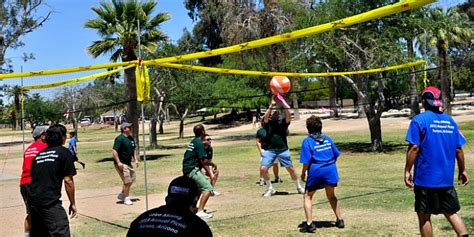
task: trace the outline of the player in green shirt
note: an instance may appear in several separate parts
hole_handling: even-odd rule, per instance
[[[199,202],[198,211],[196,215],[204,219],[210,218],[214,215],[204,212],[204,208],[210,196],[214,194],[214,189],[209,180],[201,171],[201,167],[207,172],[212,172],[209,167],[214,165],[207,155],[203,142],[202,142],[205,136],[205,127],[201,124],[197,124],[193,129],[194,135],[195,133],[195,138],[190,142],[184,155],[183,164],[183,175],[191,178],[196,181],[202,193],[201,197]]]

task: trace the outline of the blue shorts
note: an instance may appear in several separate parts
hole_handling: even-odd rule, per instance
[[[281,166],[286,168],[288,167],[292,167],[293,165],[291,159],[290,151],[287,149],[288,150],[280,151],[266,150],[262,152],[261,166],[264,166],[268,168],[272,167],[273,164],[278,157]]]
[[[313,163],[308,171],[308,177],[306,183],[306,190],[310,192],[323,188],[327,186],[331,186],[336,187],[338,183],[339,179],[337,168],[335,163],[325,166],[318,166]]]

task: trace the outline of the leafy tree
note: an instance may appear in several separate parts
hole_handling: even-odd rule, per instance
[[[160,13],[152,15],[158,4],[154,1],[120,0],[113,0],[110,2],[101,2],[99,7],[93,7],[92,10],[97,14],[97,18],[86,21],[85,27],[97,30],[102,39],[95,42],[86,49],[94,58],[106,54],[111,54],[110,60],[114,62],[120,60],[124,62],[137,60],[138,42],[138,38],[140,35],[141,48],[148,52],[153,52],[159,42],[167,39],[165,34],[159,30],[160,24],[170,19],[169,13]],[[127,105],[126,116],[127,120],[133,123],[133,136],[138,142],[138,108],[136,98],[136,89],[135,68],[125,69],[125,94],[128,101]],[[138,20],[140,23],[140,32],[138,32]]]
[[[62,119],[62,112],[61,108],[59,104],[53,101],[48,101],[38,93],[35,93],[31,96],[26,98],[24,103],[25,107],[25,120],[29,122],[31,127],[34,127],[39,124],[43,124],[49,121],[58,121]]]
[[[43,0],[30,0],[12,1],[2,1],[0,8],[0,72],[12,72],[11,59],[5,56],[8,49],[15,49],[24,46],[24,42],[20,41],[22,37],[42,26],[49,18],[52,12],[53,11],[48,11],[43,15],[39,16],[35,14],[40,7],[45,5]],[[34,58],[32,54],[28,54],[24,53],[23,59],[26,60]]]

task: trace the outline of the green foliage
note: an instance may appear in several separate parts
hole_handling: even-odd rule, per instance
[[[304,93],[304,100],[307,101],[325,100],[329,99],[329,95],[328,82],[327,80],[319,80],[315,81],[312,81],[308,82],[306,89],[310,91]],[[323,88],[321,89],[318,88]]]
[[[60,121],[63,117],[61,106],[61,104],[56,101],[48,101],[38,93],[36,93],[26,99],[24,103],[25,109],[24,107],[25,115],[25,121],[28,121],[32,126],[32,127],[36,124],[43,123],[47,123],[50,121]]]

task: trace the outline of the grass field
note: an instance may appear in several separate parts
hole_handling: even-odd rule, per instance
[[[382,133],[387,152],[381,153],[364,152],[370,143],[368,130],[328,132],[342,152],[342,156],[338,161],[340,181],[337,191],[346,225],[346,229],[338,229],[330,225],[336,220],[323,192],[316,193],[314,201],[313,214],[318,227],[317,233],[324,235],[364,236],[369,235],[418,235],[418,229],[416,215],[413,211],[414,196],[412,192],[405,188],[403,181],[403,173],[406,145],[404,141],[405,128],[393,128]],[[221,173],[217,188],[223,195],[219,197],[211,197],[206,208],[215,215],[207,222],[216,236],[299,236],[298,226],[304,219],[302,195],[297,194],[295,187],[286,171],[279,170],[284,183],[274,185],[279,194],[270,198],[261,198],[264,188],[257,185],[259,159],[257,155],[254,136],[255,129],[250,129],[231,132],[211,128],[207,132],[214,136],[214,156]],[[79,158],[88,164],[85,170],[79,169],[75,179],[77,192],[79,217],[71,221],[72,236],[124,236],[130,223],[144,208],[143,161],[138,171],[138,183],[132,187],[132,195],[141,199],[132,206],[116,205],[115,194],[120,190],[120,182],[113,168],[110,150],[114,137],[118,134],[111,128],[90,128],[79,133]],[[181,174],[181,162],[185,146],[191,138],[177,139],[176,129],[167,129],[165,134],[159,137],[160,149],[147,151],[147,168],[151,208],[163,204],[167,186],[170,180]],[[466,187],[457,187],[462,209],[460,213],[468,227],[470,233],[474,233],[474,189],[472,184]],[[474,120],[459,124],[469,143],[463,148],[466,154],[466,166],[470,175],[474,178],[474,155],[472,142],[474,137]],[[289,144],[294,163],[299,175],[301,168],[299,161],[299,153],[301,141],[305,137],[304,128],[291,129]],[[434,234],[454,236],[454,232],[448,222],[441,216],[434,216]],[[11,152],[12,157],[18,157],[19,153]],[[188,130],[195,124],[187,124]],[[67,197],[63,195],[66,204]]]

